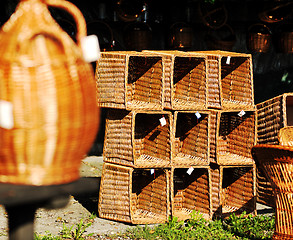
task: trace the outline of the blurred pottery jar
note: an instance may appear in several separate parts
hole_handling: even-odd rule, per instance
[[[17,7],[15,12],[2,28],[0,34],[0,170],[0,182],[5,183],[33,185],[48,185],[69,183],[78,179],[80,163],[90,148],[95,138],[99,124],[98,111],[96,100],[96,91],[93,72],[91,66],[83,59],[81,43],[86,35],[86,24],[81,12],[71,3],[61,0],[21,0]],[[73,17],[77,26],[76,44],[62,29],[52,17],[47,7],[57,7],[69,12]]]
[[[170,47],[173,49],[183,50],[187,50],[191,48],[192,47],[193,37],[193,30],[191,26],[186,23],[183,22],[179,22],[174,24],[170,27]]]

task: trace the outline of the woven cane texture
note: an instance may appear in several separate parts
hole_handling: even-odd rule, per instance
[[[175,136],[173,149],[172,160],[172,166],[181,167],[195,165],[209,165],[209,116],[206,112],[182,111],[175,111],[174,116],[174,127],[173,131]]]
[[[254,103],[252,59],[250,54],[246,54],[223,51],[200,51],[199,53],[206,55],[208,60],[207,72],[208,96],[208,108],[219,108],[225,110],[254,110],[255,108]]]
[[[211,209],[210,172],[208,166],[204,167],[195,166],[190,176],[187,172],[189,168],[173,168],[171,172],[171,196],[172,216],[178,218],[178,220],[185,220],[191,218],[190,214],[194,211],[200,211],[204,218],[209,219],[211,218]]]
[[[129,111],[118,109],[109,109],[106,120],[106,128],[104,146],[104,161],[129,166],[141,168],[154,167],[166,167],[170,166],[171,156],[171,127],[173,123],[171,112],[159,111]],[[160,122],[162,118],[166,121],[165,125]]]
[[[219,180],[220,178],[220,169],[218,165],[212,163],[213,164],[210,164],[211,183],[211,205],[212,203],[211,209],[212,213],[212,217],[219,215],[221,213],[220,196],[220,185],[221,185]]]
[[[292,148],[293,144],[293,126],[286,126],[288,127],[284,127],[279,130],[278,138],[280,145],[287,146],[291,146]]]
[[[219,110],[219,111],[214,110],[209,112],[211,116],[210,147],[210,162],[216,163],[220,165],[251,165],[255,163],[251,155],[251,149],[256,143],[256,111],[248,111],[242,116],[239,115],[240,112],[232,111],[227,112]]]
[[[288,128],[293,125],[293,118],[292,114],[293,106],[293,93],[287,93],[274,97],[256,105],[257,109],[257,144],[269,144],[276,145],[284,143],[284,132],[282,133],[280,132],[282,128]],[[266,179],[265,174],[262,169],[259,169],[257,174],[258,196],[258,201],[267,205],[272,206],[274,203],[272,188],[270,182]]]
[[[256,170],[255,166],[220,166],[220,195],[221,215],[225,217],[231,214],[231,213],[240,214],[244,211],[248,214],[251,213],[256,215],[256,177],[255,170]]]
[[[77,8],[68,2],[56,0],[41,1],[35,0],[20,1],[14,14],[2,28],[0,35],[0,73],[1,77],[0,86],[0,103],[11,103],[12,108],[13,124],[11,128],[0,128],[0,140],[1,144],[0,155],[0,181],[7,183],[35,185],[46,185],[67,183],[79,179],[79,165],[89,149],[96,135],[98,124],[94,76],[90,65],[84,62],[81,52],[80,41],[86,34],[85,21]],[[72,14],[77,24],[77,37],[78,47],[52,18],[47,5],[61,8]]]
[[[104,163],[100,188],[99,207],[99,213],[100,217],[113,220],[128,222],[134,224],[145,224],[162,223],[167,221],[170,212],[169,193],[169,182],[170,174],[168,170],[160,169],[153,169],[153,174],[150,169],[135,169],[128,167],[106,163]]]
[[[254,156],[256,160],[260,165],[266,175],[267,179],[270,181],[273,191],[275,202],[275,231],[273,239],[293,239],[293,204],[292,200],[293,188],[293,179],[292,175],[293,169],[293,151],[292,147],[276,145],[261,144],[255,146],[252,150]]]
[[[162,57],[164,66],[164,81],[165,85],[164,90],[164,107],[168,109],[179,110],[203,110],[207,108],[207,101],[206,68],[207,63],[204,55],[188,53],[177,51],[144,51],[147,52],[151,52],[158,55]]]
[[[114,52],[105,52],[101,53],[101,58],[97,61],[95,78],[96,76],[96,83],[99,94],[99,107],[116,108],[130,110],[138,109],[151,110],[163,110],[163,83],[164,79],[163,74],[164,73],[163,68],[162,57],[148,53],[130,51],[122,52],[116,51]]]
[[[293,93],[285,93],[287,94],[280,95],[265,101],[256,105],[257,109],[257,114],[258,122],[257,126],[258,138],[258,144],[272,144],[276,145],[279,144],[278,135],[281,128],[293,125],[293,119],[290,113],[293,107]]]

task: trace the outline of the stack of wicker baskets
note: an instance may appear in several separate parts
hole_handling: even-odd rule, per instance
[[[250,213],[255,211],[255,165],[249,149],[256,144],[256,114],[253,96],[251,55],[220,51],[202,52],[159,51],[144,51],[142,52],[104,52],[97,63],[96,78],[100,106],[108,108],[103,158],[104,162],[100,189],[99,214],[102,218],[139,224],[166,222],[170,214],[184,220],[189,218],[192,211],[200,211],[206,218],[210,218],[216,213],[223,215],[227,213],[245,211]]]

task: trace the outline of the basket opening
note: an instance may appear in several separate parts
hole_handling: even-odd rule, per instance
[[[218,157],[218,161],[222,164],[232,164],[232,162],[243,162],[252,163],[253,159],[251,155],[251,149],[255,144],[255,114],[252,110],[251,112],[248,111],[244,116],[240,117],[237,112],[226,112],[221,114],[220,122],[219,135],[217,141]]]
[[[134,136],[134,140],[135,158],[139,161],[156,161],[154,162],[163,161],[170,161],[171,148],[170,137],[170,120],[168,114],[154,114],[138,113],[135,118]],[[160,118],[165,118],[167,124],[161,125]]]
[[[202,214],[209,215],[210,211],[209,187],[208,168],[195,168],[190,175],[187,172],[188,168],[178,168],[174,170],[173,183],[174,189],[173,198],[173,214],[180,218],[180,219],[189,218],[190,213],[194,210],[196,211],[200,211]]]
[[[163,69],[162,64],[162,57],[132,56],[129,59],[128,71],[127,88],[127,96],[130,102],[138,108],[141,107],[147,107],[144,105],[162,105]]]
[[[178,161],[190,160],[208,162],[208,158],[207,154],[208,150],[208,115],[201,113],[201,117],[198,119],[194,112],[190,113],[178,112],[176,121],[175,144],[175,157],[174,161]]]
[[[221,198],[222,198],[222,208],[223,214],[228,213],[233,213],[231,212],[240,213],[246,211],[248,215],[255,210],[254,197],[254,180],[253,167],[230,167],[223,169]]]
[[[141,218],[143,214],[144,217],[155,218],[161,218],[166,219],[168,206],[167,208],[168,201],[167,200],[168,196],[167,185],[167,176],[164,170],[160,169],[154,169],[153,172],[149,169],[134,169],[132,176],[132,195],[136,196],[132,198],[132,204],[134,212],[134,218]]]
[[[226,62],[228,58],[221,58],[221,74],[222,96],[224,101],[234,101],[234,103],[246,103],[251,104],[252,100],[251,72],[250,63],[250,59],[247,57],[231,57],[229,65]]]
[[[190,104],[194,103],[199,104],[205,104],[206,94],[206,89],[205,84],[206,73],[205,60],[204,58],[186,57],[175,57],[174,64],[174,71],[173,80],[174,90],[173,88],[174,97],[173,101],[177,102],[179,104]]]
[[[293,126],[293,96],[287,96],[286,99],[286,108],[287,124],[289,126]]]

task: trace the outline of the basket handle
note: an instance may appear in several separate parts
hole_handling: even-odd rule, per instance
[[[249,26],[248,31],[249,33],[252,29],[253,28],[257,26],[261,26],[265,28],[266,30],[267,28],[268,33],[271,35],[272,34],[271,29],[266,25],[261,23],[257,23],[255,24],[251,24],[253,25]]]
[[[78,46],[81,47],[81,40],[87,35],[86,24],[85,20],[80,10],[73,4],[65,0],[43,0],[43,2],[49,6],[59,8],[64,10],[68,12],[73,18],[76,24],[77,29],[76,38]]]

